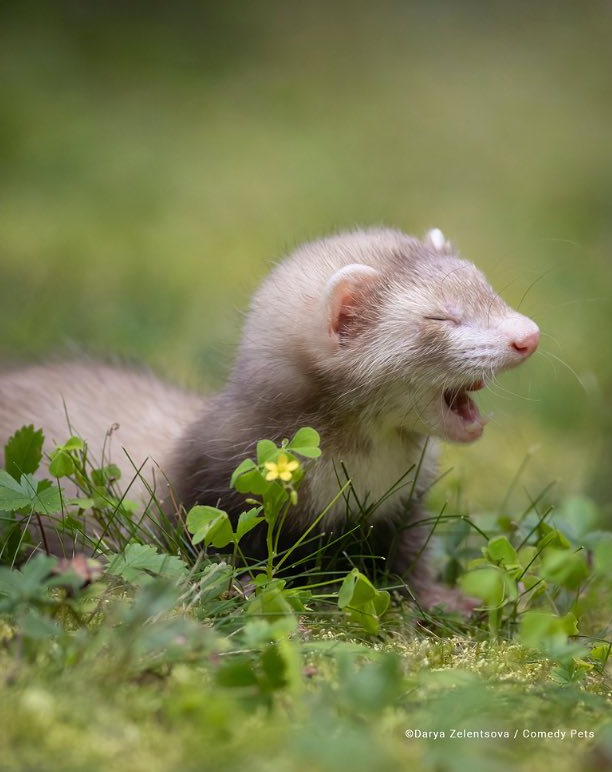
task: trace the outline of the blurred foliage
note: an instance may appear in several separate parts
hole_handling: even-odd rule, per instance
[[[606,339],[611,320],[612,177],[610,71],[611,6],[604,2],[357,2],[159,3],[3,3],[1,62],[5,91],[0,106],[0,228],[0,355],[5,361],[78,351],[140,359],[189,384],[210,387],[221,383],[239,333],[240,313],[271,262],[301,240],[358,224],[387,223],[417,233],[439,225],[486,273],[507,300],[538,320],[544,333],[541,351],[525,368],[508,375],[482,400],[496,413],[484,439],[475,446],[446,452],[472,511],[491,506],[531,448],[537,447],[521,481],[532,494],[542,479],[558,478],[565,489],[586,489],[606,503],[612,491],[608,462],[612,445],[612,364]]]

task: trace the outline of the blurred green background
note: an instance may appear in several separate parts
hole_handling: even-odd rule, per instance
[[[531,493],[556,478],[562,490],[586,490],[605,504],[611,499],[612,359],[610,355],[612,220],[612,8],[608,2],[279,2],[181,3],[3,3],[1,62],[4,88],[0,125],[0,358],[5,361],[84,352],[143,360],[165,375],[208,389],[221,384],[238,337],[242,310],[270,263],[302,240],[354,225],[386,223],[418,234],[439,225],[465,255],[482,267],[507,300],[537,320],[544,332],[541,350],[527,366],[502,378],[503,389],[483,397],[495,416],[482,441],[471,447],[445,451],[475,510],[495,505],[527,452],[534,453],[522,481]]]

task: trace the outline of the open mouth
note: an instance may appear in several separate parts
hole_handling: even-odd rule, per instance
[[[478,381],[460,387],[448,389],[443,392],[443,404],[442,408],[443,414],[442,428],[448,438],[457,442],[470,442],[480,437],[486,423],[473,399],[469,396],[468,392],[476,391],[484,387],[484,381]]]

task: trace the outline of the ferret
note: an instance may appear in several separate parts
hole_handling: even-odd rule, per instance
[[[429,529],[409,525],[423,518],[423,495],[436,476],[437,439],[467,444],[481,437],[486,422],[471,395],[499,372],[523,363],[537,348],[540,330],[532,320],[508,307],[473,263],[461,258],[439,229],[432,230],[421,240],[394,229],[376,228],[343,232],[303,245],[275,266],[252,298],[234,365],[224,389],[208,398],[165,384],[150,374],[84,362],[14,369],[0,374],[0,443],[25,422],[41,426],[50,443],[67,438],[66,417],[92,448],[99,447],[109,426],[116,425],[113,462],[120,466],[124,481],[134,478],[134,467],[148,461],[142,471],[168,506],[204,504],[222,507],[235,519],[244,508],[244,497],[229,489],[230,476],[242,459],[254,456],[256,442],[264,437],[278,443],[304,425],[314,427],[321,436],[322,457],[308,462],[298,501],[282,527],[286,544],[298,538],[330,503],[346,480],[340,470],[346,468],[355,497],[364,506],[378,502],[371,515],[371,526],[382,554],[394,547],[391,570],[405,577],[411,591],[424,606],[441,602],[454,609],[466,607],[461,594],[434,584],[422,552]],[[324,532],[345,527],[346,502],[341,496],[317,526]],[[261,558],[265,548],[263,528],[258,525],[243,548],[250,557]],[[410,468],[409,483],[419,468],[416,484],[398,484]],[[117,442],[129,452],[131,459],[116,450]]]

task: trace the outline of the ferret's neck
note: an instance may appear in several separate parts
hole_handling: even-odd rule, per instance
[[[238,435],[243,427],[249,427],[249,437],[267,438],[279,441],[303,426],[313,426],[321,435],[322,457],[312,464],[303,486],[311,512],[320,512],[329,505],[349,476],[355,492],[350,502],[353,511],[358,502],[366,508],[382,500],[373,515],[374,519],[386,518],[392,510],[398,511],[399,502],[409,495],[417,469],[421,469],[413,492],[418,496],[433,481],[437,452],[436,442],[423,435],[394,426],[382,406],[377,407],[365,398],[362,404],[353,397],[342,400],[343,395],[321,380],[317,388],[288,390],[253,389],[253,383],[239,389],[240,383],[232,379],[220,397],[220,411],[232,416]],[[331,509],[326,520],[332,522],[346,513],[346,499],[342,496]]]

